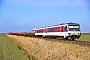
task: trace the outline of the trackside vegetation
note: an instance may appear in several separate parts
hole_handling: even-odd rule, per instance
[[[0,35],[0,60],[29,60],[29,58],[17,47],[13,41],[13,40],[8,37],[4,35]]]
[[[77,40],[81,41],[85,41],[90,42],[90,35],[81,35],[81,37]]]
[[[17,45],[18,46],[25,52],[30,56],[31,60],[90,60],[90,47],[88,46],[76,44],[70,43],[63,41],[60,42],[56,41],[52,41],[45,39],[40,38],[28,37],[22,36],[10,35],[6,35],[9,37],[13,39],[13,40]]]

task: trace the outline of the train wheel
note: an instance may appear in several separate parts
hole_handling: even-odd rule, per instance
[[[76,40],[74,39],[76,38],[72,38],[72,41]]]
[[[54,39],[56,39],[56,36],[50,36]]]
[[[67,40],[68,40],[68,37],[64,38]]]
[[[47,36],[42,36],[42,38],[47,38]]]

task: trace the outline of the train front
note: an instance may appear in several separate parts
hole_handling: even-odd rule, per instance
[[[76,23],[72,23],[68,24],[68,38],[74,40],[75,39],[79,39],[81,35],[80,29],[80,25]]]

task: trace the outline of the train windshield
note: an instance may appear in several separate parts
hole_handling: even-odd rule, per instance
[[[78,25],[69,25],[69,31],[80,31],[80,26]]]

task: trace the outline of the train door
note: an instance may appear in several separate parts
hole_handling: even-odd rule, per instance
[[[64,29],[64,38],[66,38],[67,26],[65,24]]]

